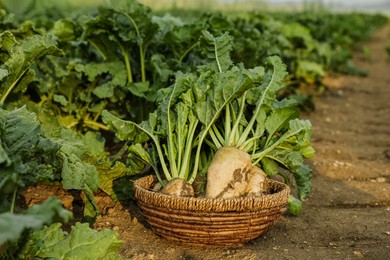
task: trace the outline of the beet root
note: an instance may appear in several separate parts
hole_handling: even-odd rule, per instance
[[[251,159],[248,153],[234,147],[222,147],[216,152],[208,170],[207,176],[206,197],[211,198],[231,198],[252,195],[261,195],[265,189],[264,184],[266,179],[266,175],[259,167],[252,165]]]
[[[161,193],[177,196],[184,197],[194,197],[194,190],[191,184],[182,179],[177,178],[170,181],[167,184],[161,191]]]

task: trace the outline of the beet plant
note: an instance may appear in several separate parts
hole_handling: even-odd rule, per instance
[[[129,151],[151,165],[159,181],[164,187],[162,191],[172,194],[189,196],[195,193],[185,191],[195,180],[199,173],[207,172],[207,180],[206,197],[222,197],[227,198],[248,195],[261,195],[264,189],[266,175],[270,176],[278,174],[282,175],[285,181],[290,184],[290,178],[279,170],[279,166],[292,172],[298,189],[298,196],[301,200],[310,192],[311,169],[304,165],[303,157],[310,157],[314,151],[310,145],[311,125],[309,121],[298,119],[299,113],[293,100],[284,99],[279,101],[276,93],[284,87],[283,81],[286,75],[286,69],[280,58],[274,56],[267,59],[266,67],[245,68],[241,65],[233,65],[228,54],[231,48],[230,37],[226,34],[216,37],[205,31],[203,32],[204,50],[209,60],[207,65],[199,67],[197,73],[177,74],[175,83],[170,87],[159,90],[158,109],[149,115],[149,119],[139,124],[120,119],[108,111],[102,113],[103,120],[116,134],[119,139],[131,141],[132,145]],[[141,145],[150,140],[147,150]],[[230,191],[234,186],[237,191]]]

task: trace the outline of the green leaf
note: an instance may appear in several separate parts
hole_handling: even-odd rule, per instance
[[[50,224],[57,221],[63,221],[68,222],[72,217],[72,213],[68,211],[63,208],[61,203],[56,197],[51,197],[46,201],[42,204],[38,205],[34,205],[21,214],[17,214],[7,213],[0,214],[0,245],[2,245],[7,241],[11,242],[15,242],[22,236],[23,232],[29,229],[33,229],[36,230],[41,228],[45,225]]]
[[[209,31],[205,30],[206,31],[202,31],[201,45],[200,45],[207,59],[207,63],[206,67],[214,70],[218,72],[223,72],[227,70],[232,64],[230,57],[230,52],[232,49],[232,39],[226,31],[222,36],[214,37]]]
[[[313,38],[311,34],[309,29],[303,25],[299,23],[284,23],[281,27],[281,33],[288,38],[294,43],[297,42],[296,46],[293,47],[298,48],[300,47],[298,39],[302,41],[306,48],[307,53],[308,52],[312,51],[315,47],[316,43]]]
[[[67,18],[68,19],[61,19],[55,22],[53,28],[53,33],[62,41],[69,41],[74,40],[76,36],[75,33],[75,25],[73,21],[71,19]]]
[[[54,94],[53,96],[53,100],[56,102],[60,103],[63,106],[67,106],[68,102],[65,96],[61,95]]]
[[[126,165],[119,161],[115,161],[114,165],[107,161],[100,163],[96,165],[99,172],[100,180],[99,188],[109,195],[114,199],[118,199],[114,191],[114,182],[118,179],[125,176],[131,176],[139,174],[143,172],[147,166],[147,165],[152,163],[151,160],[150,155],[140,143],[136,143],[127,148],[128,153],[126,163]]]
[[[0,165],[2,165],[4,167],[9,167],[11,164],[11,159],[8,157],[7,153],[3,147],[2,143],[2,139],[0,137]]]
[[[83,142],[86,146],[88,149],[88,154],[93,156],[94,157],[99,160],[103,160],[106,159],[106,155],[105,140],[104,138],[100,132],[89,131],[83,135]]]
[[[259,101],[258,100],[257,106],[267,105],[272,106],[276,101],[276,93],[285,87],[285,85],[283,82],[288,73],[287,74],[286,66],[278,56],[272,56],[267,58],[266,63],[267,67],[271,67],[267,71],[263,79],[262,87],[260,85],[261,97]]]
[[[35,114],[28,112],[26,106],[10,111],[0,109],[0,137],[3,154],[6,153],[9,160],[6,164],[0,164],[0,181],[6,177],[4,168],[11,162],[14,164],[14,170],[20,177],[19,186],[32,185],[42,181],[53,180],[57,177],[56,173],[59,167],[59,161],[57,157],[57,153],[61,146],[51,139],[46,137],[41,129],[40,124]]]
[[[245,73],[245,69],[237,67],[233,67],[231,70],[221,73],[217,73],[208,79],[204,79],[201,75],[193,87],[195,93],[197,86],[205,86],[203,87],[211,86],[211,89],[204,89],[203,95],[205,99],[204,101],[195,103],[195,109],[197,116],[202,123],[209,128],[216,120],[225,107],[233,100],[241,96],[247,90],[253,87],[253,79],[250,77],[251,73]]]
[[[40,35],[35,35],[25,38],[19,42],[14,37],[11,32],[6,31],[0,34],[0,46],[4,51],[8,52],[9,58],[0,65],[0,69],[4,72],[6,70],[8,71],[8,75],[3,79],[0,85],[0,97],[1,95],[0,103],[4,102],[7,97],[14,89],[18,91],[24,91],[33,78],[29,67],[37,60],[43,56],[48,55],[62,55],[62,52],[56,47],[57,43],[50,34]],[[28,78],[28,80],[23,80],[24,76]]]
[[[35,257],[57,259],[120,259],[119,250],[123,243],[119,238],[119,234],[117,232],[106,229],[99,232],[94,230],[89,227],[88,223],[76,223],[72,228],[71,232],[67,234],[60,229],[60,224],[54,224],[42,230],[34,232],[32,236],[33,244],[39,245],[39,247],[32,250]]]
[[[287,126],[291,120],[297,118],[300,114],[298,109],[289,107],[285,108],[281,108],[273,110],[271,114],[267,117],[265,123],[265,127],[268,132],[268,138],[266,144],[267,147],[269,140],[273,137],[276,132]]]
[[[155,126],[153,122],[154,116],[150,114],[149,121],[145,121],[139,124],[133,122],[120,119],[112,114],[105,109],[102,113],[102,120],[110,129],[114,131],[117,137],[121,140],[131,140],[137,143],[142,143],[149,140],[149,136],[155,136],[154,134]]]
[[[108,98],[112,97],[114,94],[114,89],[112,85],[110,84],[104,84],[97,87],[93,90],[93,94],[97,96],[97,97],[101,99]]]
[[[87,149],[82,140],[75,132],[63,129],[61,133],[61,139],[57,140],[61,143],[61,147],[58,153],[62,161],[62,171],[61,176],[64,189],[75,189],[82,190],[85,194],[87,199],[85,202],[84,215],[94,217],[99,214],[99,210],[95,201],[93,193],[97,191],[99,184],[99,174],[96,166],[84,161],[87,154]]]
[[[322,65],[316,62],[305,60],[298,60],[297,63],[296,76],[299,80],[304,81],[310,84],[315,84],[315,83],[320,81],[326,74]]]
[[[0,68],[0,81],[4,78],[9,74],[7,69],[4,69]]]
[[[118,161],[116,161],[114,165],[115,166],[111,166],[109,162],[105,162],[97,165],[97,166],[99,173],[99,180],[100,178],[99,188],[114,199],[116,199],[116,197],[115,193],[113,189],[113,182],[117,179],[122,178],[120,177],[126,176],[126,166],[122,163]]]
[[[140,143],[140,144],[152,139],[155,148],[150,150],[151,155],[150,155],[149,159],[153,167],[158,178],[161,179],[158,167],[157,169],[157,164],[161,164],[165,175],[167,179],[171,179],[171,176],[167,167],[164,160],[163,148],[156,127],[161,126],[161,124],[167,125],[167,119],[163,117],[164,118],[157,118],[157,112],[151,113],[149,116],[149,120],[141,122],[139,125],[131,121],[127,121],[119,119],[108,111],[104,110],[102,113],[102,119],[105,124],[109,126],[110,129],[114,131],[116,136],[121,140],[129,140],[135,143],[135,144]],[[136,151],[136,155],[137,153],[140,151]]]

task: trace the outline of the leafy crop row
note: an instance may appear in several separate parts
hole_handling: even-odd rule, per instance
[[[26,225],[17,233],[3,232],[7,227],[18,224],[10,220],[20,213],[15,201],[19,191],[33,184],[60,182],[65,189],[75,189],[83,191],[85,220],[93,220],[99,213],[93,194],[100,189],[116,200],[128,195],[129,178],[147,172],[151,164],[158,173],[159,167],[150,155],[150,137],[158,147],[160,139],[166,136],[165,123],[169,122],[170,117],[184,112],[189,103],[182,104],[166,103],[166,98],[174,94],[173,86],[179,83],[192,88],[197,98],[211,104],[211,99],[204,96],[210,84],[226,84],[227,88],[246,73],[245,77],[269,77],[259,66],[272,63],[276,75],[288,74],[287,78],[281,77],[276,90],[269,99],[289,98],[263,110],[255,121],[266,123],[260,145],[277,148],[276,130],[298,127],[282,125],[284,118],[296,118],[299,113],[292,106],[307,106],[308,95],[319,92],[324,77],[331,71],[350,73],[358,71],[351,63],[350,54],[355,42],[366,39],[374,29],[388,21],[384,16],[361,14],[247,14],[227,15],[220,13],[201,13],[183,12],[179,15],[155,12],[135,1],[114,1],[114,4],[82,11],[72,9],[66,10],[44,7],[47,1],[34,1],[32,8],[17,16],[5,9],[0,10],[0,212],[12,211],[0,216],[0,254],[4,250],[15,257],[22,254],[43,257],[57,257],[70,248],[63,243],[57,243],[66,237],[57,225],[42,230],[43,226],[59,221],[66,221],[68,217],[45,219],[32,226]],[[269,175],[276,173],[280,164],[294,173],[293,178],[298,186],[297,197],[302,200],[310,191],[311,170],[304,165],[302,154],[296,153],[294,158],[284,158],[281,149],[265,156],[265,152],[258,158]],[[110,129],[117,118],[133,121],[131,130],[122,129],[115,131],[121,135],[137,135],[138,142],[118,139]],[[39,250],[25,243],[29,237],[38,244],[48,232],[62,238],[55,241],[58,247]],[[283,139],[284,147],[298,149],[308,148],[308,125],[304,125],[301,137],[291,140]],[[239,107],[256,107],[257,100],[251,100],[245,105],[245,95],[240,103],[231,104],[231,116],[241,115]],[[107,232],[112,242],[100,253],[108,255],[120,245],[115,235]],[[133,129],[137,126],[144,126],[146,121],[153,131],[148,137]],[[158,152],[160,157],[173,156],[164,142]],[[223,141],[218,135],[221,129],[213,128],[214,139],[204,141],[217,144]],[[78,224],[68,237],[79,236],[87,228]],[[195,133],[196,124],[208,122],[209,117],[195,122],[193,117],[188,121]],[[157,113],[163,126],[155,131],[153,117]],[[44,211],[59,211],[60,206],[52,202]],[[199,152],[200,171],[204,173],[205,159]],[[21,213],[34,219],[43,219],[32,211]],[[167,178],[184,173],[162,170]],[[113,116],[111,122],[102,120],[102,114]],[[184,147],[175,147],[182,150],[183,156],[189,153]],[[189,136],[188,132],[178,132],[177,136]],[[169,105],[177,107],[170,116]],[[199,166],[191,161],[191,166],[197,171]],[[313,150],[307,149],[301,153],[312,154]],[[301,202],[294,198],[293,204],[299,206]],[[286,182],[291,181],[287,175],[283,175]],[[113,182],[123,187],[123,193]],[[202,108],[200,102],[193,107]],[[220,123],[228,125],[228,119]],[[22,217],[21,223],[29,222]],[[254,70],[261,74],[253,76]],[[14,251],[16,245],[20,250]]]

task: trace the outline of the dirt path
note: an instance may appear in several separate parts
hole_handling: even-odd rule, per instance
[[[312,182],[312,192],[309,198],[305,201],[303,213],[298,217],[285,216],[265,235],[240,248],[228,249],[218,249],[183,246],[165,240],[157,236],[138,221],[143,221],[134,202],[127,206],[112,202],[109,198],[96,196],[103,214],[95,224],[95,229],[110,228],[119,231],[121,238],[125,243],[122,250],[122,256],[134,259],[200,259],[204,260],[231,259],[351,259],[363,257],[367,259],[389,259],[390,255],[390,60],[385,51],[385,46],[390,45],[390,25],[377,32],[369,42],[363,43],[372,53],[370,61],[359,55],[355,57],[356,66],[368,70],[369,76],[365,78],[346,76],[331,79],[330,90],[316,100],[316,111],[305,116],[312,121],[314,131],[313,144],[317,152],[316,156],[309,161],[314,171]],[[32,198],[40,197],[37,192],[43,193],[43,197],[49,196],[46,190],[39,187],[29,193]],[[74,197],[58,193],[55,189],[52,193],[56,194],[71,205]]]

